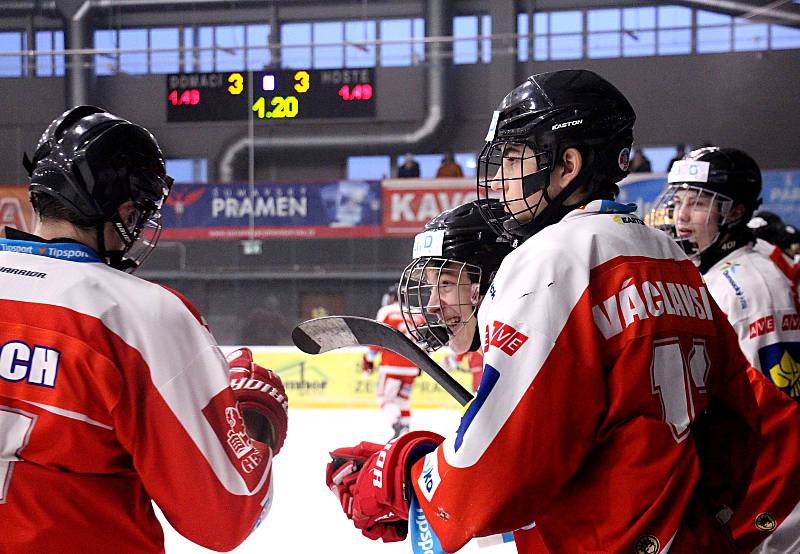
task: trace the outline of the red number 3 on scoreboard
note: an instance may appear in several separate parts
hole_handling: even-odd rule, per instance
[[[20,410],[0,405],[0,504],[6,503],[15,461],[19,460],[18,456],[28,443],[31,432],[36,422],[37,416]]]
[[[651,373],[652,393],[658,395],[662,404],[664,419],[670,428],[676,442],[681,443],[689,434],[689,425],[697,415],[695,400],[695,394],[706,394],[706,381],[710,364],[704,340],[696,339],[688,356],[684,357],[678,338],[674,337],[655,341],[652,358]]]

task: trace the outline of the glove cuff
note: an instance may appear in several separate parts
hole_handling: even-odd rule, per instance
[[[393,511],[402,518],[408,519],[409,505],[408,488],[406,484],[410,482],[410,469],[414,462],[433,450],[444,441],[444,437],[435,433],[427,431],[414,431],[402,435],[394,441],[387,444],[382,452],[386,452],[385,459],[381,465],[380,458],[384,453],[379,453],[379,459],[373,472],[374,481],[383,480],[383,486],[379,487],[378,498],[384,503],[391,506]],[[380,472],[385,468],[380,478],[376,472]]]

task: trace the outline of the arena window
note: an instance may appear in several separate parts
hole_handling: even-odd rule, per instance
[[[37,54],[36,59],[36,76],[63,76],[65,71],[64,54],[54,54]],[[64,35],[63,31],[57,30],[40,30],[35,32],[35,49],[38,51],[64,51]]]
[[[345,49],[345,67],[374,67],[376,64],[376,49],[374,44],[364,44],[368,41],[374,41],[376,38],[376,22],[372,20],[345,21],[345,40],[347,43]]]
[[[800,48],[800,29],[782,26],[780,25],[770,25],[770,44],[772,49],[787,49]]]
[[[167,174],[171,176],[176,182],[195,183],[205,183],[208,181],[207,172],[207,159],[168,159],[165,161]]]
[[[656,7],[642,7],[640,8],[623,8],[623,18],[622,49],[624,57],[649,56],[656,55]]]
[[[659,6],[657,10],[658,45],[658,55],[690,54],[692,50],[692,9],[680,6]]]
[[[800,48],[800,31],[791,27],[762,23],[705,10],[698,10],[676,5],[650,6],[624,8],[603,8],[566,11],[543,11],[532,13],[519,13],[517,17],[518,49],[518,61],[590,58],[605,58],[721,52]]]
[[[598,9],[587,11],[587,53],[589,58],[610,58],[621,57],[621,9]]]
[[[358,179],[381,179],[388,178],[391,174],[391,159],[389,155],[383,156],[351,156],[347,158],[347,178],[355,180]]]
[[[483,63],[489,63],[491,59],[491,38],[483,38],[491,35],[491,16],[487,15],[469,15],[453,17],[453,64],[469,64],[478,63],[479,59]]]
[[[416,65],[425,59],[425,45],[421,42],[407,43],[381,44],[379,58],[382,66],[403,66]],[[413,19],[384,19],[380,21],[380,39],[388,41],[398,41],[424,38],[424,21],[421,17]]]
[[[697,53],[729,52],[732,48],[732,17],[728,15],[702,10],[698,10],[696,14],[697,18]]]
[[[344,40],[344,21],[337,21],[333,22],[317,22],[312,25],[314,45],[313,54],[313,67],[324,69],[344,67],[344,46],[341,44]]]

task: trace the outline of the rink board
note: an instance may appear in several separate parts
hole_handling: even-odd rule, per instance
[[[255,361],[279,374],[283,381],[290,399],[290,407],[295,408],[376,408],[377,371],[368,376],[362,372],[361,362],[365,349],[348,348],[317,355],[305,354],[293,347],[252,347]],[[460,408],[457,402],[427,375],[424,374],[415,380],[411,396],[412,408]],[[472,381],[471,374],[465,370],[456,370],[450,374],[467,389],[471,391]],[[441,365],[449,351],[438,351],[431,356]],[[226,351],[231,348],[222,348]]]

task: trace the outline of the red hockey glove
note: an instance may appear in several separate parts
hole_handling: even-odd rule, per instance
[[[338,449],[330,453],[333,459],[327,466],[326,483],[338,498],[346,515],[365,536],[373,540],[382,539],[385,543],[404,540],[408,531],[408,499],[405,492],[405,485],[411,464],[433,449],[445,439],[440,435],[425,431],[414,431],[406,434],[382,447],[376,443],[363,442],[355,447]]]
[[[253,362],[252,351],[248,348],[241,348],[228,355],[230,385],[236,398],[250,438],[269,444],[275,456],[279,452],[286,438],[288,423],[288,399],[280,377],[271,371]]]
[[[371,374],[374,369],[374,362],[365,355],[362,358],[362,371],[367,374]]]

